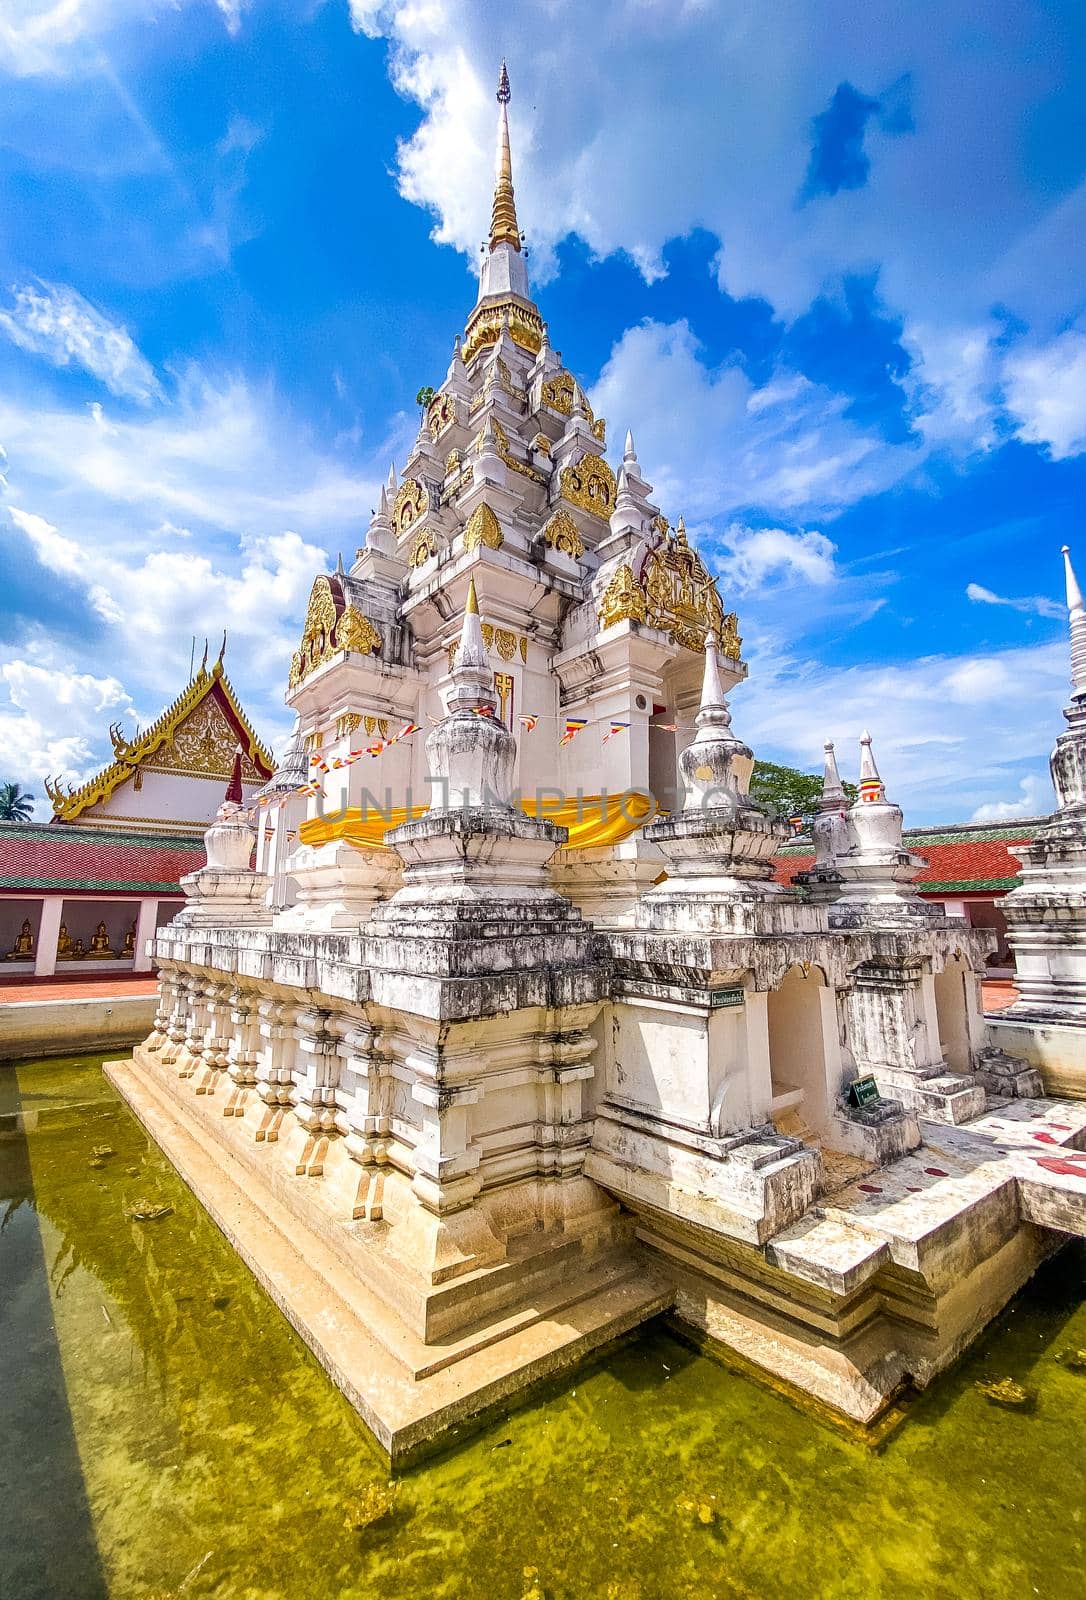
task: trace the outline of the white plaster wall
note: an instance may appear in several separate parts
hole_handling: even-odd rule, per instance
[[[650,1001],[624,1001],[614,1004],[609,1044],[608,1089],[610,1098],[693,1126],[708,1128],[711,1108],[708,1029],[705,1013]]]

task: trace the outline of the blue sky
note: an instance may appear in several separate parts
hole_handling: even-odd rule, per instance
[[[86,776],[109,754],[108,722],[153,718],[186,678],[192,636],[232,631],[227,665],[261,731],[282,738],[286,668],[314,574],[359,544],[390,457],[403,461],[417,425],[416,389],[440,381],[469,307],[489,208],[496,62],[509,57],[515,182],[533,282],[553,340],[620,442],[628,425],[665,511],[684,514],[739,613],[752,677],[732,698],[736,727],[762,756],[814,767],[829,735],[852,770],[858,733],[869,723],[889,788],[916,823],[1049,810],[1047,753],[1059,725],[1067,674],[1059,547],[1077,541],[1086,484],[1086,30],[1080,5],[948,0],[907,9],[886,0],[522,0],[386,0],[9,0],[0,19],[0,772],[41,792],[44,772]]]

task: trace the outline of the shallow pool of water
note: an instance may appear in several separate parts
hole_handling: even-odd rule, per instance
[[[67,1060],[0,1070],[0,1239],[0,1595],[6,1600],[320,1599],[333,1596],[466,1600],[669,1600],[674,1597],[894,1600],[1070,1600],[1084,1592],[1086,1375],[1062,1358],[1086,1346],[1086,1254],[1066,1250],[1025,1290],[960,1367],[915,1402],[899,1429],[875,1451],[655,1329],[394,1484],[391,1514],[359,1531],[351,1508],[368,1488],[388,1489],[388,1471],[361,1424],[90,1060]],[[1000,1410],[976,1391],[976,1380],[1007,1376],[1036,1391],[1031,1411]],[[159,1207],[169,1213],[142,1222],[129,1213]],[[26,1133],[10,1132],[13,1112],[22,1111]]]

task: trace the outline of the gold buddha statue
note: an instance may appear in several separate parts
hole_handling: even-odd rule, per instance
[[[81,938],[77,938],[72,949],[70,959],[84,959],[86,955],[83,942]]]
[[[104,921],[100,921],[97,925],[89,947],[86,953],[86,959],[112,959],[114,954],[110,946],[108,932]]]
[[[73,943],[66,927],[66,923],[62,921],[59,928],[57,944],[57,960],[68,960],[73,959],[74,955]]]
[[[12,950],[7,955],[6,960],[28,960],[34,957],[34,940],[29,919],[24,919],[20,932],[16,937]]]
[[[132,924],[125,935],[123,947],[123,955],[127,957],[132,957],[135,953],[136,922],[134,920]]]

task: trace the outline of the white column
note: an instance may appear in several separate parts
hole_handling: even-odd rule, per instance
[[[147,949],[148,942],[153,939],[157,927],[158,899],[145,899],[140,902],[135,931],[133,972],[151,971],[152,961]]]
[[[51,976],[55,973],[57,954],[57,944],[64,903],[62,896],[46,896],[43,900],[38,932],[34,976]]]

